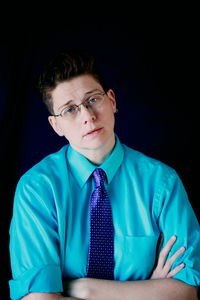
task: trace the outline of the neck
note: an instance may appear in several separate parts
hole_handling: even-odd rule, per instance
[[[112,151],[113,148],[103,156],[98,154],[99,153],[93,152],[95,153],[90,153],[87,155],[85,155],[89,161],[95,165],[99,166],[100,165],[103,163]]]
[[[113,135],[106,143],[99,147],[95,149],[85,148],[79,148],[72,145],[71,146],[77,151],[83,155],[92,163],[97,166],[102,164],[110,154],[112,151],[115,145],[115,136]]]

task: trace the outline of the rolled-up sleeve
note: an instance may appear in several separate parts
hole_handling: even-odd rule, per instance
[[[21,178],[17,186],[14,200],[13,215],[10,228],[10,252],[11,266],[13,278],[9,282],[11,299],[15,300],[19,299],[29,293],[34,292],[47,292],[51,293],[63,291],[59,252],[59,239],[57,222],[56,209],[52,195],[52,188],[49,183],[47,184],[48,179],[43,176],[37,177],[26,175]]]
[[[173,278],[180,280],[190,285],[199,286],[200,284],[200,229],[198,221],[193,209],[188,199],[185,189],[181,180],[175,171],[172,171],[166,178],[163,187],[157,195],[160,201],[160,207],[159,226],[164,235],[164,245],[169,240],[172,235],[176,235],[177,239],[169,254],[170,258],[180,247],[184,246],[186,249],[183,254],[176,259],[172,267],[173,269],[182,262],[186,265],[181,271],[176,274]]]
[[[33,292],[48,293],[48,292],[55,293],[63,290],[62,285],[62,276],[61,271],[59,266],[53,265],[46,265],[48,266],[44,266],[41,268],[33,267],[33,268],[24,272],[24,273],[13,280],[10,281],[11,299],[21,299],[21,297],[29,293]]]

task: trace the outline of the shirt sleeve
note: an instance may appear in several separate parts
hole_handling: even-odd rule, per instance
[[[62,282],[62,277],[60,265],[59,250],[59,240],[57,219],[56,214],[56,210],[52,195],[52,187],[46,183],[47,179],[27,175],[22,177],[17,186],[14,201],[13,215],[10,228],[10,256],[13,279],[9,281],[11,299],[15,300],[19,299],[29,293],[34,292],[45,292],[54,293],[63,291]]]
[[[182,255],[177,258],[172,267],[172,269],[183,262],[185,266],[181,271],[176,274],[173,278],[180,280],[190,285],[196,286],[200,286],[200,230],[198,220],[190,203],[185,189],[181,180],[175,171],[173,169],[166,178],[162,187],[157,195],[159,199],[160,206],[159,225],[160,229],[163,233],[164,237],[163,247],[165,245],[172,235],[176,235],[177,239],[170,252],[168,257],[171,257],[180,247],[184,246],[186,249]]]

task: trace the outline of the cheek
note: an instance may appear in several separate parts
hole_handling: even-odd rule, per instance
[[[74,124],[70,126],[66,126],[63,128],[63,132],[65,137],[69,142],[74,141],[78,139],[79,139],[80,130],[80,126],[78,126],[75,124]]]
[[[104,119],[107,124],[108,124],[110,128],[112,127],[113,128],[114,127],[115,119],[113,110],[111,109],[109,113],[104,115]]]

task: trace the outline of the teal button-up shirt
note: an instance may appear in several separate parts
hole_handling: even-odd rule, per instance
[[[23,175],[19,181],[15,194],[13,214],[10,230],[10,251],[13,279],[9,281],[12,299],[19,299],[26,294],[32,292],[63,292],[63,280],[70,278],[80,278],[86,276],[86,271],[89,241],[89,202],[94,186],[91,175],[96,167],[82,155],[67,144],[59,151],[46,157]],[[161,233],[165,236],[163,246],[173,234],[178,238],[169,255],[171,255],[182,246],[186,246],[186,251],[175,261],[173,268],[182,262],[187,266],[173,277],[195,286],[200,285],[200,233],[198,221],[190,204],[184,187],[175,170],[163,163],[147,156],[120,143],[116,136],[116,144],[111,154],[100,167],[106,172],[107,176],[106,186],[111,202],[115,232],[115,268],[114,272],[115,280],[141,280],[149,278],[154,267],[158,240]]]

